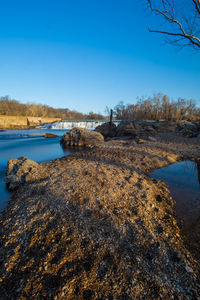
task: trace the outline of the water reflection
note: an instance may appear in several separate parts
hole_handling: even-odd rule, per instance
[[[162,180],[166,182],[169,188],[172,197],[175,201],[175,209],[177,220],[188,248],[200,260],[200,254],[198,250],[200,247],[200,162],[199,160],[195,162],[187,161],[173,164],[165,168],[158,169],[151,174],[153,178]]]
[[[151,174],[153,178],[160,179],[164,181],[168,184],[170,192],[173,198],[176,202],[175,207],[178,218],[184,219],[184,224],[189,222],[190,224],[198,218],[200,213],[200,162],[198,161],[194,162],[190,161],[184,161],[179,163],[173,164],[165,168],[158,169]]]

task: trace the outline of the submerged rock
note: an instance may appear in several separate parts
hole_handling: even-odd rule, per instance
[[[8,166],[6,175],[7,175],[4,180],[6,183],[9,190],[13,190],[23,183],[36,180],[36,179],[40,178],[40,172],[42,168],[38,163],[32,160],[25,157],[21,157],[17,159],[10,159],[8,162]]]
[[[98,132],[93,131],[86,129],[75,127],[73,129],[68,132],[65,133],[62,138],[60,142],[64,147],[69,146],[86,146],[93,145],[96,143],[103,142],[104,140],[104,138],[102,134]]]
[[[59,136],[51,133],[46,133],[44,137],[47,138],[57,138]]]

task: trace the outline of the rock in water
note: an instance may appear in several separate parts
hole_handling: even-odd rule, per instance
[[[93,131],[86,129],[75,127],[73,129],[68,132],[65,133],[62,138],[60,142],[64,147],[69,146],[86,146],[93,145],[96,143],[105,141],[104,140],[104,138],[102,134],[98,132]]]
[[[39,164],[32,160],[25,157],[21,157],[17,159],[10,159],[8,162],[8,166],[6,175],[7,175],[4,180],[6,183],[9,190],[13,190],[19,186],[21,184],[29,181],[33,181],[41,177],[40,172],[42,168]]]
[[[44,137],[47,138],[57,138],[59,136],[51,133],[46,133]]]
[[[109,123],[111,122],[106,122],[101,125],[96,127],[95,130],[97,132],[101,133],[105,138],[110,137],[114,137],[116,136],[117,128],[117,127],[113,122]]]

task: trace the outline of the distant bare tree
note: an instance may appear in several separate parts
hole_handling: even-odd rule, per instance
[[[159,93],[151,97],[138,99],[138,102],[135,104],[124,105],[121,101],[118,105],[114,107],[114,113],[117,119],[126,120],[144,119],[153,120],[172,120],[176,121],[185,120],[200,120],[200,109],[196,106],[194,101],[190,99],[191,100],[182,99],[180,98],[176,100],[171,99],[166,95]]]
[[[154,14],[161,17],[165,22],[163,29],[149,29],[149,31],[161,34],[170,37],[169,42],[173,44],[177,45],[181,47],[187,46],[191,46],[195,48],[200,50],[200,0],[146,0],[151,11]]]

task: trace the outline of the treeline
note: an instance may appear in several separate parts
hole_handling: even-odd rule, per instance
[[[16,100],[12,100],[7,97],[0,97],[0,115],[21,116],[46,117],[50,118],[73,119],[103,119],[106,117],[105,116],[91,112],[88,114],[84,114],[76,111],[72,111],[66,108],[64,109],[56,109],[47,105],[35,104],[23,104]]]
[[[146,99],[144,98],[139,99],[136,104],[129,104],[125,105],[122,101],[116,106],[114,107],[113,112],[116,119],[121,120],[134,120],[138,119],[149,120],[172,120],[176,121],[185,120],[200,120],[200,108],[196,106],[195,101],[191,100],[180,99],[176,100],[171,99],[166,95],[160,93]],[[35,104],[23,104],[16,100],[12,100],[7,97],[0,97],[0,115],[21,116],[46,117],[52,118],[71,119],[106,119],[106,117],[102,115],[91,112],[88,114],[84,114],[67,108],[61,109],[56,109],[47,105]],[[107,107],[107,115],[109,115],[109,110]]]
[[[123,101],[114,107],[113,111],[117,119],[126,120],[134,120],[138,119],[149,120],[172,120],[176,121],[185,120],[200,120],[200,108],[196,106],[195,101],[191,100],[179,99],[175,101],[171,99],[167,96],[159,93],[154,95],[154,96],[147,99],[143,98],[138,100],[137,104],[132,104],[124,105]]]

